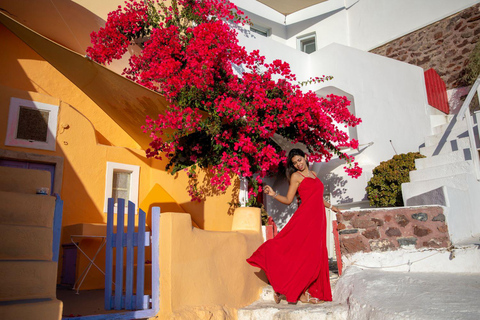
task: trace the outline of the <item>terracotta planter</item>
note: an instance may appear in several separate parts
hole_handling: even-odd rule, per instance
[[[261,212],[260,208],[250,207],[240,207],[235,209],[232,225],[232,231],[250,231],[261,232]]]

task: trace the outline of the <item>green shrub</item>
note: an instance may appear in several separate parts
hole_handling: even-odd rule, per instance
[[[415,170],[415,159],[426,157],[417,152],[409,152],[411,153],[395,155],[391,160],[383,162],[373,170],[373,175],[366,188],[367,195],[371,206],[380,207],[403,206],[403,202],[401,190],[401,184],[404,183],[409,182],[409,172]]]

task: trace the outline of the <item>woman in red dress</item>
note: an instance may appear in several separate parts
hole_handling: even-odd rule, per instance
[[[301,204],[290,220],[275,238],[267,241],[259,247],[247,261],[249,263],[264,270],[268,279],[274,290],[274,297],[277,304],[283,298],[292,303],[299,301],[306,303],[319,303],[332,300],[329,275],[328,255],[326,245],[326,218],[325,207],[329,208],[335,212],[340,213],[339,209],[333,206],[323,199],[324,185],[309,168],[305,153],[299,149],[292,149],[289,153],[287,163],[287,177],[290,183],[287,196],[280,195],[267,185],[264,189],[265,193],[282,203],[288,205],[292,202],[297,191],[301,200]]]

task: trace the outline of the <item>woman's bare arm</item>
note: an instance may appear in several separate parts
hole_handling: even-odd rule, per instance
[[[290,183],[288,191],[286,196],[283,196],[273,191],[273,190],[274,189],[267,185],[264,189],[266,193],[283,204],[290,205],[294,199],[299,185],[302,179],[301,175],[297,173],[293,173],[295,174],[292,174]]]

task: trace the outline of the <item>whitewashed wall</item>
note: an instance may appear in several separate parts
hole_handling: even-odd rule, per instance
[[[358,179],[349,179],[344,172],[344,161],[334,160],[327,164],[316,164],[313,169],[319,173],[331,194],[333,203],[349,206],[366,206],[365,188],[371,176],[371,170],[381,162],[391,158],[396,154],[417,151],[424,141],[424,137],[431,134],[430,112],[427,102],[423,72],[421,68],[349,47],[337,44],[332,44],[308,55],[271,40],[263,38],[248,38],[241,36],[239,41],[249,50],[257,49],[270,60],[279,58],[291,63],[293,72],[297,73],[300,79],[318,75],[333,75],[334,79],[322,85],[317,85],[306,88],[319,92],[336,88],[347,93],[353,98],[356,115],[362,118],[362,124],[355,130],[361,146],[359,150],[350,151],[366,172]],[[278,181],[274,184],[280,189],[283,182]],[[285,210],[273,205],[274,210]]]
[[[330,0],[292,14],[286,17],[270,8],[254,0],[232,0],[251,17],[254,23],[258,23],[265,27],[272,26],[272,39],[286,44],[292,48],[296,48],[297,37],[315,31],[317,35],[317,49],[335,42],[363,50],[370,50],[404,35],[451,15],[480,2],[480,0],[362,0]]]

